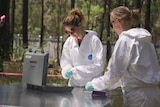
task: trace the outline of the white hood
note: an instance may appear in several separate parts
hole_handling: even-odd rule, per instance
[[[151,34],[146,30],[142,28],[135,28],[131,29],[127,31],[122,32],[121,35],[123,35],[127,36],[131,38],[134,38],[142,42],[151,42],[151,38],[152,38]]]

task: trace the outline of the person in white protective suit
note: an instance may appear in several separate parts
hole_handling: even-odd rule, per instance
[[[120,86],[122,90],[124,98],[123,97],[124,103],[124,107],[160,107],[160,89],[159,91],[158,85],[160,82],[160,68],[158,62],[157,57],[154,46],[151,42],[151,34],[146,30],[142,28],[134,27],[140,23],[140,16],[139,11],[135,9],[131,10],[124,6],[121,6],[116,8],[111,11],[110,16],[111,23],[115,32],[119,35],[119,37],[116,43],[111,57],[108,64],[107,71],[104,75],[98,78],[96,78],[86,84],[85,88],[88,90],[103,90],[107,89],[110,90]]]
[[[77,8],[75,8],[70,11],[64,19],[63,22],[64,29],[66,30],[66,33],[70,35],[64,43],[61,57],[60,61],[60,65],[62,69],[61,74],[62,72],[62,76],[66,79],[69,79],[68,85],[71,86],[75,86],[84,87],[86,83],[96,77],[98,77],[102,75],[103,74],[104,66],[104,51],[103,46],[95,31],[88,30],[84,30],[83,27],[84,16],[83,15],[81,11]]]

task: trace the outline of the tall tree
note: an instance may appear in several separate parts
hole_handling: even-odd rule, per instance
[[[145,17],[146,15],[145,20],[145,28],[149,31],[151,31],[150,24],[150,12],[151,4],[151,0],[146,0],[146,6]]]
[[[108,7],[107,11],[108,9],[107,14],[107,19],[106,23],[107,37],[107,44],[106,51],[107,49],[106,54],[107,61],[109,61],[111,54],[111,50],[110,37],[110,15],[111,5],[111,1],[109,0],[108,1],[107,5],[108,3]]]
[[[3,60],[9,60],[10,58],[10,47],[11,47],[10,45],[12,41],[11,41],[9,33],[9,8],[10,0],[0,0],[0,16],[5,15],[6,17],[5,22],[4,24],[0,26],[0,72],[4,71],[3,70]]]
[[[23,47],[26,48],[28,47],[28,0],[23,0],[23,14],[22,21],[23,25],[22,23],[23,27]]]
[[[75,0],[71,0],[71,8],[72,10],[75,6]]]
[[[43,24],[44,16],[44,0],[41,0],[41,26],[40,37],[41,35],[40,40],[40,46],[42,49],[43,44],[44,32],[44,22]]]
[[[59,31],[60,27],[60,24],[59,26],[60,23],[59,24],[60,21],[60,14],[61,10],[59,9],[61,9],[60,5],[61,7],[60,3],[61,5],[61,0],[58,0],[57,11],[57,18],[56,16],[57,23],[56,21],[57,25],[56,23],[56,28],[57,42],[57,63],[60,64],[60,60],[59,57],[60,59],[59,55],[60,57],[59,52],[60,49],[59,49],[60,35],[60,31],[59,33],[60,29]]]
[[[142,4],[142,1],[140,0],[135,0],[134,4],[135,2],[135,7],[137,10],[138,8],[141,13]],[[140,22],[139,25],[136,27],[140,27],[141,26]]]
[[[105,0],[103,3],[103,12],[100,20],[99,20],[101,24],[100,26],[99,33],[99,37],[101,41],[102,39],[104,27],[104,23],[106,20],[105,21],[106,10],[107,0]]]
[[[13,42],[14,32],[14,27],[15,23],[14,25],[15,21],[14,22],[15,18],[15,0],[12,0],[12,4],[11,2],[12,6],[11,4],[12,9],[11,12],[11,16],[10,20],[11,18],[10,25],[10,35]],[[13,48],[13,43],[12,46]]]
[[[87,10],[87,21],[86,28],[89,29],[89,28],[90,20],[89,22],[90,16],[91,4],[92,1],[90,0],[86,0]]]
[[[135,0],[135,8],[140,9],[141,9],[141,0]]]

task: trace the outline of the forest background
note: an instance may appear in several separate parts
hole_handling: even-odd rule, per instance
[[[29,42],[29,38],[40,37],[40,45],[39,49],[43,47],[44,38],[48,38],[52,37],[57,43],[57,52],[56,65],[59,65],[59,60],[60,54],[59,47],[60,37],[64,37],[63,42],[69,36],[66,34],[62,25],[62,21],[65,16],[69,10],[76,7],[81,9],[85,17],[85,29],[94,30],[98,32],[98,36],[104,45],[106,43],[106,61],[108,61],[110,57],[111,53],[111,44],[114,44],[117,39],[117,35],[114,32],[110,26],[109,14],[112,9],[118,6],[123,5],[127,6],[131,9],[139,9],[141,13],[141,27],[145,28],[151,32],[153,37],[152,38],[154,44],[156,48],[160,48],[159,46],[160,42],[160,36],[159,38],[160,32],[160,1],[158,0],[101,0],[0,0],[0,16],[6,15],[6,19],[4,24],[0,26],[0,71],[3,72],[4,68],[4,61],[17,61],[13,55],[15,49],[13,46],[13,40],[15,39],[15,35],[20,34],[22,38],[22,45],[20,46],[23,50],[25,52],[28,47]],[[21,54],[19,59],[23,59],[23,54]]]

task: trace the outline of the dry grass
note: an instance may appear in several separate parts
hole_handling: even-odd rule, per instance
[[[14,62],[10,61],[12,62],[4,62],[4,72],[10,72],[14,73],[14,72],[18,73],[22,73],[23,68],[23,64],[20,62]],[[0,75],[0,84],[9,84],[17,82],[21,82],[22,80],[22,76],[14,76],[4,75]],[[54,83],[63,84],[67,84],[68,80],[67,80],[62,77],[48,77],[47,79],[47,83]],[[50,68],[48,70],[48,74],[59,74],[62,72],[60,72],[61,70],[59,66],[54,66],[56,67]]]

